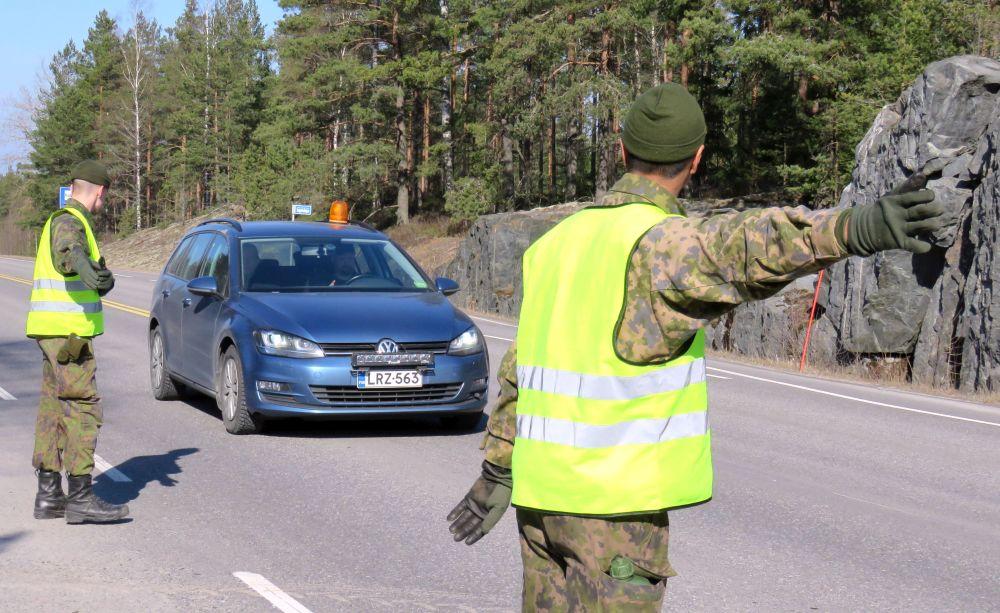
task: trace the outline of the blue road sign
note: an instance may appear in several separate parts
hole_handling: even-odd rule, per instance
[[[292,209],[292,215],[311,215],[313,211],[312,205],[306,204],[293,204]]]
[[[64,208],[70,196],[70,186],[60,186],[59,191],[59,207],[60,209]]]

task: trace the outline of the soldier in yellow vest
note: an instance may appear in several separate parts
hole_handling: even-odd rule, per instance
[[[874,204],[849,209],[814,211],[804,207],[769,208],[689,220],[676,197],[701,163],[706,125],[697,101],[681,86],[667,83],[641,94],[625,117],[621,149],[627,172],[598,203],[567,218],[528,248],[523,259],[523,298],[516,340],[500,365],[501,398],[489,421],[481,476],[448,517],[453,536],[471,545],[494,527],[510,504],[516,507],[523,565],[523,609],[529,611],[660,611],[667,578],[676,574],[668,561],[668,510],[709,501],[713,482],[703,327],[741,303],[771,296],[797,277],[811,274],[848,256],[897,248],[923,253],[932,247],[918,236],[940,226],[942,209],[929,190],[887,195]]]
[[[38,247],[26,330],[27,336],[36,339],[42,352],[42,388],[37,422],[33,463],[38,475],[38,492],[35,500],[34,517],[38,519],[64,518],[69,523],[118,521],[128,515],[128,506],[111,504],[94,495],[91,476],[98,433],[102,423],[102,410],[96,386],[96,362],[93,339],[105,331],[101,297],[114,287],[114,276],[104,265],[94,232],[92,215],[100,210],[110,182],[106,167],[97,161],[87,160],[75,165],[72,174],[72,198],[63,209],[52,214],[44,226]],[[61,470],[67,474],[68,494],[62,490]]]

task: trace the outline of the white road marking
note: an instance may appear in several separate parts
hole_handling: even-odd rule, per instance
[[[133,275],[117,274],[116,277],[121,278],[131,278],[135,277]]]
[[[131,479],[122,472],[115,468],[105,460],[96,454],[94,455],[95,469],[98,473],[102,473],[106,475],[115,482],[131,482]]]
[[[743,377],[811,392],[883,407],[903,411],[940,417],[996,427],[1000,427],[1000,423],[993,422],[929,411],[900,406],[836,393],[808,387],[745,374],[713,367],[707,367],[708,370],[713,370],[731,375]],[[517,326],[475,316],[469,316],[474,319],[515,328]],[[487,338],[509,342],[513,342],[513,339],[483,334]],[[728,379],[732,378],[719,375],[707,374],[709,378]]]
[[[515,328],[518,326],[508,323],[487,319],[482,317],[474,316],[470,315],[469,317],[476,320],[483,321],[489,323]]]
[[[0,399],[7,400],[16,400],[16,397],[11,394],[4,389],[5,388],[0,387]]]
[[[745,374],[713,367],[707,367],[709,369],[728,374],[797,389],[868,404],[897,410],[934,416],[991,426],[1000,427],[1000,423],[993,422],[928,411],[895,405],[836,393],[795,384]]]
[[[242,581],[251,588],[270,602],[276,608],[285,613],[312,613],[309,609],[281,590],[261,575],[255,573],[243,572],[234,572],[233,576]]]

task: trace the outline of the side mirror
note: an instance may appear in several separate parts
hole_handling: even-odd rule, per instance
[[[442,277],[438,277],[435,282],[437,290],[441,292],[446,296],[452,295],[458,292],[460,288],[457,282],[447,278]]]
[[[211,276],[206,276],[193,279],[187,285],[188,290],[193,294],[201,296],[215,296],[219,294],[216,279]]]

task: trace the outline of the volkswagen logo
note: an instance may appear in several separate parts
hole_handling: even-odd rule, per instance
[[[395,341],[386,338],[379,341],[376,348],[377,353],[382,354],[390,354],[399,353],[400,349],[398,345]]]

